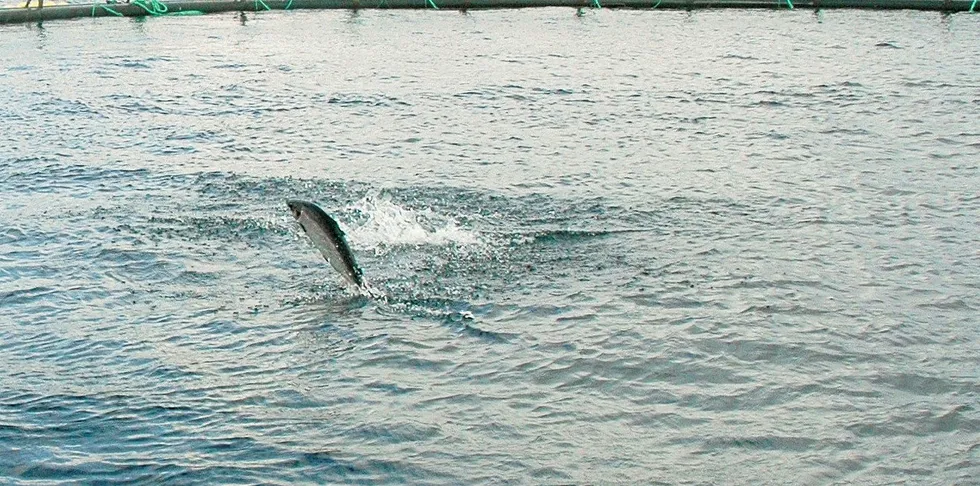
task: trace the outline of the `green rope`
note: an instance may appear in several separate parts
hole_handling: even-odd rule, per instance
[[[288,0],[284,8],[284,10],[289,10],[292,4],[292,1],[294,0]]]
[[[974,0],[971,5],[970,9],[969,10],[970,13],[973,13],[976,6],[978,0]]]
[[[158,16],[164,14],[168,11],[168,7],[160,1],[156,0],[149,0],[149,5],[143,0],[133,0],[130,4],[136,5],[142,8],[150,15],[154,16]]]
[[[439,9],[439,7],[435,4],[433,0],[427,0],[429,5],[434,9]]]
[[[600,0],[593,0],[593,7],[596,8],[601,9],[602,7],[599,1]]]
[[[100,7],[104,10],[114,15],[119,17],[124,16],[123,14],[105,5],[98,5],[94,4],[92,10],[92,17],[96,17],[96,7]]]
[[[791,0],[786,0],[788,8],[789,9],[791,10],[794,9],[794,5],[793,5]],[[777,0],[777,7],[780,3],[780,0]]]
[[[261,4],[267,11],[272,9],[262,0],[255,0],[255,11],[259,11],[259,4]]]
[[[662,0],[658,0],[657,4],[656,4],[651,8],[656,9],[662,2]]]

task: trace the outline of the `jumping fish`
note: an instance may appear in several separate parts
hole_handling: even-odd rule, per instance
[[[287,204],[296,220],[304,231],[331,266],[337,271],[349,282],[358,288],[363,290],[365,286],[361,270],[357,263],[346,241],[344,232],[340,228],[337,222],[316,205],[310,202],[294,200],[288,200]]]

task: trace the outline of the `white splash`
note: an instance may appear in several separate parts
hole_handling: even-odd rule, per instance
[[[455,221],[448,217],[436,214],[430,210],[415,210],[400,206],[385,197],[368,196],[349,208],[362,216],[363,223],[350,226],[348,241],[357,248],[374,250],[376,254],[383,254],[390,248],[402,246],[442,246],[449,245],[466,246],[481,245],[477,233],[460,227]]]

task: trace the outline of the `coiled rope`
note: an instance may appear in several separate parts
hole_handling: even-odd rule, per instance
[[[166,5],[158,0],[149,0],[149,2],[142,0],[132,0],[130,4],[136,5],[144,9],[150,16],[158,16],[166,14],[169,9]]]

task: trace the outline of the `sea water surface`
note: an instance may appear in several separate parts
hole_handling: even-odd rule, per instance
[[[863,11],[589,11],[535,9],[502,11],[301,11],[142,19],[91,19],[0,27],[0,484],[110,483],[241,484],[364,483],[975,484],[980,474],[980,61],[980,15]],[[285,200],[313,200],[339,220],[378,298],[358,296],[347,290],[291,218]]]

